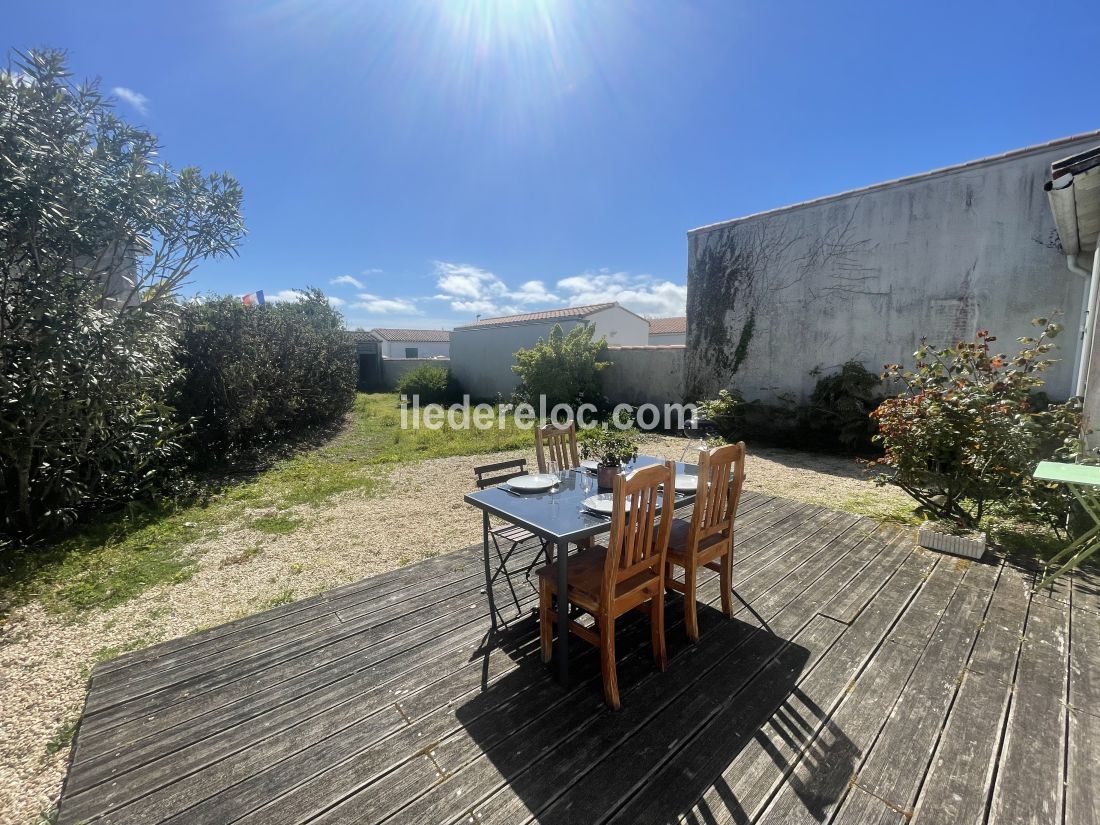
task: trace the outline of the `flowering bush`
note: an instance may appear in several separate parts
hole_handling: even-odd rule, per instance
[[[1045,404],[1038,390],[1044,384],[1041,374],[1055,362],[1047,357],[1062,327],[1043,318],[1032,322],[1042,329],[1038,337],[1020,337],[1021,350],[1013,357],[993,353],[990,346],[997,338],[981,330],[974,340],[936,351],[923,344],[915,354],[915,369],[906,371],[898,364],[886,365],[882,379],[902,382],[906,389],[897,397],[885,399],[873,414],[880,430],[875,437],[886,453],[874,463],[893,470],[880,476],[878,482],[895,484],[915,499],[930,515],[966,527],[977,527],[994,501],[1032,520],[1041,520],[1062,527],[1069,503],[1062,494],[1030,478],[1039,460],[1052,457],[1067,458],[1079,449],[1080,403],[1076,398],[1061,404]]]

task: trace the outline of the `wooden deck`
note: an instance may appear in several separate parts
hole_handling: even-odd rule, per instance
[[[912,532],[800,503],[747,494],[740,517],[734,581],[743,606],[733,622],[721,619],[715,579],[701,587],[701,641],[686,644],[679,597],[668,597],[669,670],[662,674],[652,667],[645,619],[621,621],[618,648],[623,710],[613,714],[602,706],[597,655],[579,640],[571,644],[573,685],[563,690],[538,660],[536,624],[528,615],[489,646],[479,549],[462,550],[102,664],[95,669],[60,808],[60,823],[472,823],[916,823],[1029,823],[1083,825],[1100,820],[1100,586],[1083,576],[1031,598],[1028,573],[1010,564],[971,564],[915,548]],[[534,605],[527,586],[519,590],[525,609]]]

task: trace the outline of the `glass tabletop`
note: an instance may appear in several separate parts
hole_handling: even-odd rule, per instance
[[[545,538],[570,541],[610,531],[610,519],[590,512],[583,507],[583,500],[604,491],[597,489],[596,474],[580,469],[561,472],[561,480],[552,490],[540,493],[521,493],[510,491],[505,484],[466,494],[464,501],[514,524],[520,525]],[[644,466],[663,463],[664,459],[651,456],[639,456],[624,469],[627,473]],[[698,475],[698,465],[677,462],[677,474]],[[696,493],[675,493],[677,507],[692,503]]]

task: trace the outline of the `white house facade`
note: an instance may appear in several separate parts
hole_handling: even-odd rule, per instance
[[[508,397],[518,385],[518,377],[512,370],[517,350],[534,346],[540,338],[546,339],[555,325],[560,325],[565,333],[580,325],[595,327],[595,338],[604,337],[610,346],[638,346],[648,344],[649,324],[647,320],[616,303],[601,304],[482,319],[474,324],[456,327],[451,334],[451,371],[461,386],[475,398],[492,398],[498,395]]]
[[[450,331],[442,330],[395,329],[377,328],[370,331],[373,337],[379,341],[381,356],[386,359],[416,359],[447,358],[450,354]]]

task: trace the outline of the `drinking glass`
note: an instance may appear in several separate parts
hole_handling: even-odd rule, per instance
[[[547,462],[547,472],[557,478],[559,477],[559,466],[557,461],[553,459],[549,459]]]

